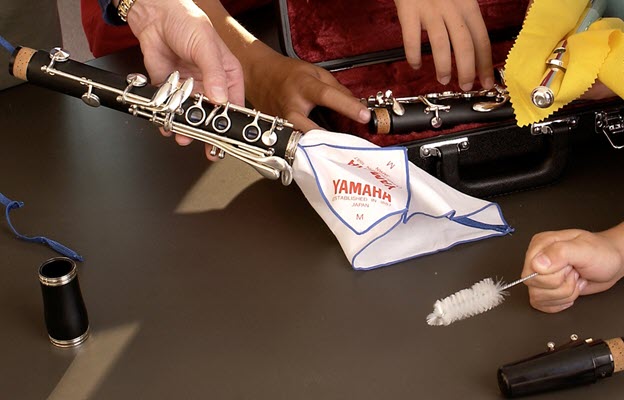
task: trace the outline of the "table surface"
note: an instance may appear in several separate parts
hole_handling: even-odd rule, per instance
[[[597,136],[595,146],[577,146],[565,175],[555,185],[496,198],[508,222],[517,230],[512,235],[461,245],[444,252],[371,271],[353,271],[333,235],[296,187],[258,178],[254,170],[232,159],[212,164],[205,160],[199,142],[185,148],[160,135],[152,124],[113,110],[87,107],[79,100],[25,84],[0,93],[0,123],[3,129],[0,151],[0,192],[13,199],[24,201],[26,207],[12,212],[13,223],[22,233],[47,235],[77,250],[86,260],[79,264],[79,279],[91,322],[92,336],[77,349],[57,349],[47,340],[37,270],[42,261],[57,255],[46,247],[17,240],[3,220],[0,224],[0,314],[3,322],[0,332],[0,385],[4,397],[24,399],[125,399],[148,398],[274,399],[500,399],[495,372],[500,365],[544,351],[547,341],[565,342],[573,332],[584,338],[606,339],[624,334],[624,316],[613,306],[624,301],[621,283],[607,292],[579,299],[572,309],[550,316],[529,307],[526,286],[516,286],[503,304],[492,311],[446,327],[429,327],[424,320],[435,301],[486,277],[500,277],[510,282],[520,276],[525,250],[533,234],[542,231],[575,227],[600,231],[624,220],[623,153],[611,149]],[[624,388],[624,377],[617,375],[593,385],[534,397],[553,399],[619,398]],[[95,66],[122,73],[135,72],[140,59],[121,55],[96,60]]]

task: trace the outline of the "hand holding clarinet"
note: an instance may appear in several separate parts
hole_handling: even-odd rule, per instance
[[[244,105],[244,88],[243,71],[240,63],[221,39],[207,15],[192,0],[185,0],[173,2],[166,0],[143,0],[130,3],[125,16],[132,31],[139,41],[144,57],[145,66],[154,85],[163,83],[172,71],[179,71],[182,77],[187,78],[192,77],[205,95],[212,101],[218,104],[229,102],[239,105]],[[180,135],[174,135],[179,145],[188,145],[193,139]],[[216,156],[210,154],[211,146],[206,146],[207,157],[216,161]],[[166,136],[170,136],[171,132],[160,130]],[[117,6],[121,1],[113,0],[113,5]]]

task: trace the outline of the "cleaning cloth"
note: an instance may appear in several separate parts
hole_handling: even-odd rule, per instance
[[[316,130],[305,133],[300,141],[293,167],[293,176],[310,203],[336,236],[345,254],[355,269],[368,269],[388,265],[411,258],[441,251],[462,243],[506,234],[512,231],[504,219],[497,204],[465,195],[433,177],[410,162],[407,157],[407,149],[403,147],[380,147],[356,136]]]

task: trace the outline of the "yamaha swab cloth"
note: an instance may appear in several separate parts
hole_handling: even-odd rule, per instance
[[[403,147],[380,147],[356,136],[315,130],[305,134],[300,141],[294,165],[294,178],[310,203],[336,236],[345,254],[355,269],[370,269],[388,265],[412,258],[448,249],[458,244],[506,234],[512,231],[497,204],[465,195],[433,177],[410,162],[407,157],[407,149]]]

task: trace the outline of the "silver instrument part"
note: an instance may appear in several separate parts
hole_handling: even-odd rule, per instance
[[[100,104],[100,100],[98,96],[92,92],[93,90],[93,86],[88,84],[88,88],[87,92],[82,95],[81,98],[85,104],[86,104],[93,107],[99,107],[101,103]]]
[[[553,91],[550,87],[546,86],[538,86],[532,91],[531,96],[532,103],[536,106],[540,108],[547,108],[551,106],[554,102],[555,96]]]
[[[567,52],[568,37],[583,32],[589,29],[590,25],[602,17],[607,7],[607,0],[590,0],[573,29],[557,44],[549,56],[545,63],[547,68],[539,84],[531,93],[531,100],[534,105],[540,108],[547,108],[553,105],[559,90],[560,85],[567,68],[567,61],[564,57]]]
[[[197,98],[197,102],[192,106],[187,109],[185,113],[185,119],[187,123],[193,126],[198,126],[202,124],[205,120],[207,115],[205,109],[202,107],[203,95],[199,94]]]
[[[424,96],[419,96],[419,100],[427,106],[424,111],[427,115],[432,112],[435,113],[430,122],[432,127],[436,129],[442,127],[443,121],[440,115],[440,111],[449,112],[452,106],[445,105],[441,105],[433,103]]]
[[[132,115],[146,119],[166,130],[213,145],[210,154],[223,158],[227,154],[248,164],[258,171],[263,177],[275,180],[280,179],[284,185],[291,184],[293,177],[292,169],[298,142],[302,134],[285,120],[230,103],[223,105],[212,103],[201,94],[196,95],[197,101],[185,111],[181,108],[184,102],[191,96],[194,82],[191,77],[180,84],[180,72],[173,72],[150,99],[133,93],[133,89],[147,85],[147,78],[141,74],[129,74],[126,79],[128,85],[123,89],[119,89],[64,72],[55,68],[55,64],[69,60],[69,54],[58,47],[50,52],[50,63],[41,67],[42,71],[50,75],[56,75],[86,86],[87,90],[82,96],[82,100],[88,105],[96,107],[100,105],[99,97],[92,91],[96,89],[114,94],[119,102],[130,105],[128,110]],[[249,117],[254,116],[252,124],[258,127],[258,137],[270,148],[266,149],[223,136],[231,127],[231,120],[227,111],[242,113]],[[278,140],[276,131],[285,127],[293,129],[286,148],[285,158],[275,156],[273,146]],[[271,123],[271,128],[260,134],[259,119]],[[175,115],[185,115],[184,121],[189,125],[174,121]],[[216,134],[197,127],[203,123],[207,127],[212,127]],[[208,116],[203,106],[204,102],[213,107]],[[200,114],[192,117],[193,110]]]
[[[496,85],[491,89],[484,89],[461,92],[447,91],[408,97],[394,97],[392,91],[388,90],[384,93],[380,91],[374,95],[362,100],[363,104],[370,108],[390,108],[395,115],[401,116],[406,112],[403,104],[422,103],[426,106],[424,112],[435,114],[431,121],[432,126],[436,128],[440,127],[442,123],[441,111],[448,112],[451,110],[452,106],[432,102],[432,100],[439,101],[450,99],[476,99],[483,98],[484,100],[473,104],[473,110],[477,112],[489,112],[498,108],[507,103],[510,97],[506,87],[500,85]]]
[[[259,112],[255,112],[254,120],[243,128],[242,133],[243,138],[248,142],[252,143],[258,141],[261,136],[261,129],[259,125],[258,126]]]
[[[506,104],[510,100],[510,96],[508,95],[507,90],[497,85],[493,88],[498,91],[499,91],[499,95],[495,96],[496,101],[478,102],[473,105],[472,108],[475,111],[484,113],[492,111],[497,109]]]
[[[127,75],[126,82],[129,84],[133,84],[134,87],[143,87],[147,85],[148,81],[146,76],[142,74],[138,73],[132,73]]]
[[[211,124],[212,128],[217,132],[222,134],[226,132],[230,129],[231,125],[231,120],[228,114],[229,107],[231,103],[227,102],[222,112],[217,115],[213,117]]]
[[[69,60],[70,56],[70,53],[66,51],[59,47],[56,47],[51,50],[49,54],[50,58],[50,63],[46,66],[42,66],[41,69],[42,71],[51,75],[54,75],[54,71],[55,71],[53,67],[56,62],[63,62]]]
[[[273,146],[277,141],[277,135],[275,132],[278,122],[278,118],[277,118],[275,119],[274,119],[272,124],[269,130],[265,131],[262,135],[262,141],[265,145],[269,146]]]

